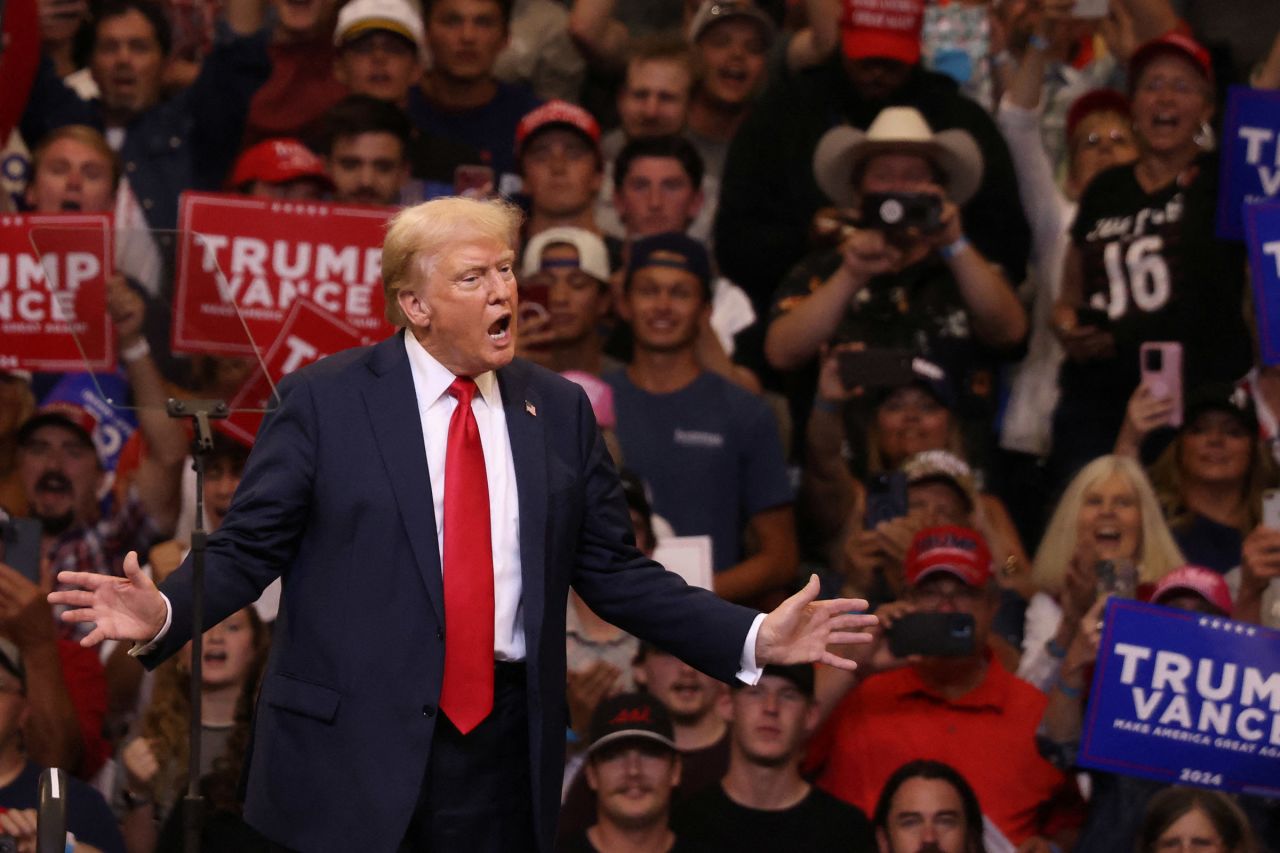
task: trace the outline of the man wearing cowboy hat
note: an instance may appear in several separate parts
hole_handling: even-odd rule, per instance
[[[958,92],[954,81],[921,67],[920,30],[926,4],[923,0],[842,0],[842,48],[822,64],[799,75],[783,75],[771,80],[735,137],[724,169],[715,233],[716,256],[723,273],[750,293],[760,314],[766,309],[785,272],[809,251],[809,224],[815,212],[828,203],[807,166],[821,135],[839,123],[865,130],[885,106],[914,106],[934,129],[966,129],[980,149],[985,166],[980,187],[963,211],[969,236],[988,258],[1000,264],[1011,282],[1024,278],[1031,236],[1022,210],[1009,151],[988,113]]]
[[[778,369],[791,370],[809,363],[825,344],[858,341],[870,348],[908,348],[942,365],[953,383],[962,413],[986,418],[991,412],[993,375],[999,355],[1013,356],[1027,334],[1027,317],[1005,273],[966,238],[960,207],[974,196],[984,177],[983,156],[971,135],[961,129],[933,132],[919,111],[909,107],[887,107],[865,133],[843,125],[832,129],[819,141],[813,159],[814,178],[837,207],[838,248],[800,263],[780,288],[765,341],[765,357]],[[910,224],[911,208],[920,208],[927,221]],[[982,404],[968,407],[975,395]]]

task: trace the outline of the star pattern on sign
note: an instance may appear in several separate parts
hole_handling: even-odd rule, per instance
[[[282,213],[289,214],[294,213],[303,214],[311,216],[327,216],[329,212],[328,208],[313,204],[308,204],[284,202],[273,202],[270,206],[270,211],[274,213]]]
[[[1198,620],[1198,626],[1202,627],[1225,630],[1240,635],[1251,637],[1257,636],[1257,629],[1249,624],[1205,616],[1201,616]]]

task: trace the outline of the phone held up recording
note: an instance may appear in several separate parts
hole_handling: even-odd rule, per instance
[[[1099,597],[1110,595],[1120,598],[1133,599],[1137,597],[1138,575],[1137,567],[1131,560],[1100,560],[1095,564],[1096,590]]]

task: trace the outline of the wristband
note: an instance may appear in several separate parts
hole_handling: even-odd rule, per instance
[[[830,414],[838,414],[841,410],[841,405],[833,401],[827,400],[820,397],[815,397],[813,405],[813,408],[818,411]]]
[[[1071,699],[1076,699],[1080,697],[1082,693],[1082,688],[1077,688],[1071,687],[1064,682],[1060,675],[1055,681],[1055,687],[1067,697]]]
[[[1042,52],[1047,52],[1050,47],[1050,43],[1047,38],[1037,33],[1033,33],[1028,39],[1027,43],[1029,47]]]
[[[149,343],[145,337],[141,337],[132,344],[120,350],[119,354],[120,360],[127,364],[135,362],[149,355],[151,351]]]
[[[944,260],[949,261],[953,260],[956,256],[970,245],[967,237],[961,236],[957,240],[938,249],[939,254]]]
[[[1051,657],[1060,660],[1064,659],[1068,650],[1058,643],[1055,638],[1050,638],[1045,645],[1046,650]]]

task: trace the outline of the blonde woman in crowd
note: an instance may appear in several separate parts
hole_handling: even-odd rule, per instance
[[[1083,616],[1096,599],[1099,583],[1096,568],[1100,561],[1134,565],[1138,585],[1150,584],[1185,561],[1166,524],[1155,495],[1140,465],[1130,458],[1112,455],[1099,457],[1084,467],[1068,485],[1049,523],[1032,566],[1032,582],[1041,590],[1033,595],[1027,609],[1022,660],[1017,675],[1048,691]]]

